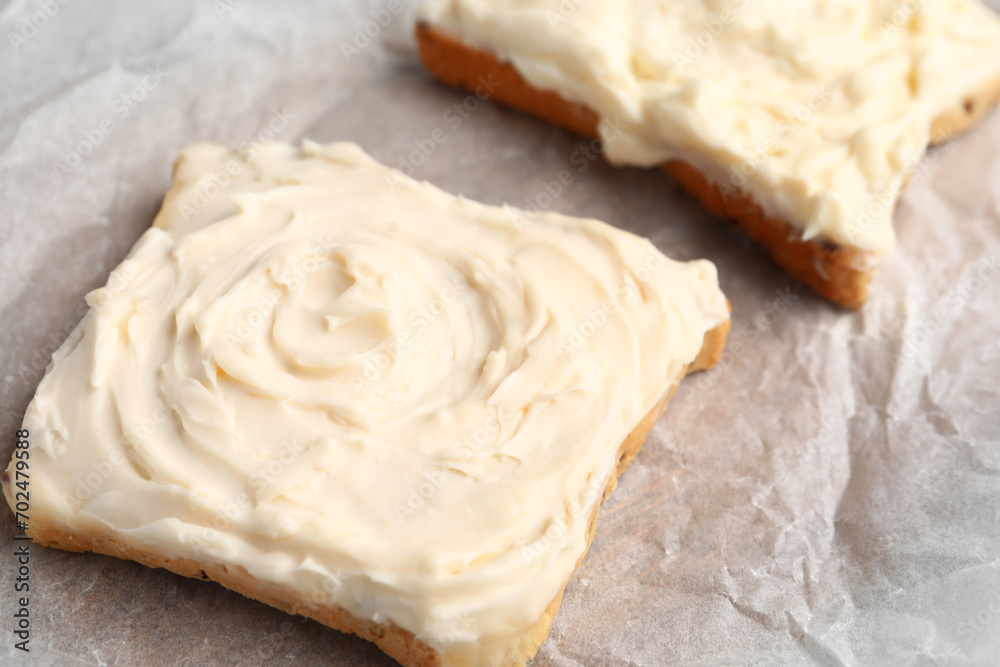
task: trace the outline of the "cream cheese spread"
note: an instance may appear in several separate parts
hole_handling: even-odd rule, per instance
[[[929,143],[932,119],[961,102],[962,95],[987,85],[1000,85],[1000,18],[975,0],[488,0],[430,0],[422,9],[422,20],[472,46],[489,51],[512,64],[531,85],[594,109],[605,122],[599,127],[610,162],[647,167],[677,158],[688,162],[716,183],[724,197],[746,191],[768,212],[803,230],[804,238],[824,237],[882,258],[895,245],[891,219],[896,200]]]
[[[546,213],[529,220],[512,209],[485,206],[409,179],[375,162],[354,144],[305,144],[301,149],[275,144],[241,155],[211,143],[184,150],[163,210],[106,283],[86,297],[91,310],[56,353],[23,420],[31,438],[32,525],[78,535],[109,536],[141,550],[241,567],[258,580],[296,591],[310,604],[340,605],[359,618],[394,623],[434,647],[477,647],[513,637],[537,621],[572,573],[585,548],[588,521],[615,465],[616,449],[697,356],[705,333],[728,319],[728,308],[710,261],[672,262],[646,240],[603,223]]]

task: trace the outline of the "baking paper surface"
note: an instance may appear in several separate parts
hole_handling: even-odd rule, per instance
[[[0,2],[0,363],[0,428],[7,462],[25,409],[50,355],[84,313],[83,295],[104,282],[151,220],[170,181],[170,167],[179,149],[195,141],[354,140],[381,161],[472,199],[597,218],[647,236],[671,258],[714,260],[733,308],[733,331],[718,369],[688,378],[602,512],[592,549],[567,588],[560,613],[533,666],[705,664],[984,665],[1000,663],[1000,157],[1000,112],[932,154],[916,173],[895,215],[899,246],[879,271],[867,306],[855,313],[834,308],[788,278],[749,241],[705,213],[663,173],[610,167],[591,150],[590,142],[433,82],[413,55],[412,5],[374,2],[38,2]],[[1,658],[43,665],[227,664],[395,665],[370,644],[243,598],[220,587],[102,556],[75,554],[31,546],[31,654],[13,649],[15,557],[0,557]],[[1,524],[5,544],[14,545],[11,514]]]

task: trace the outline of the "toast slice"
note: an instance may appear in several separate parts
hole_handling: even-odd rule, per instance
[[[948,140],[970,127],[1000,100],[1000,19],[973,0],[932,8],[915,2],[901,18],[899,7],[872,0],[855,3],[868,17],[860,28],[838,36],[812,34],[823,18],[794,27],[802,3],[784,8],[736,3],[716,17],[708,3],[677,3],[668,8],[651,3],[563,3],[547,0],[520,3],[516,12],[483,0],[433,0],[425,6],[415,34],[425,67],[440,81],[480,94],[587,137],[601,138],[613,163],[643,166],[658,164],[714,215],[728,219],[757,242],[788,274],[837,304],[853,308],[863,305],[875,270],[894,244],[890,216],[926,145]],[[748,27],[756,20],[775,32],[792,31],[789,41],[809,53],[811,42],[834,54],[889,44],[867,60],[843,57],[850,65],[830,66],[830,79],[787,74],[807,66],[797,60],[760,54],[769,42]],[[775,103],[766,96],[741,92],[757,78],[783,92],[802,90],[801,99]],[[910,92],[892,94],[863,78],[884,68],[880,59],[906,61],[881,77]],[[732,85],[709,89],[711,103],[678,101],[716,76]],[[690,15],[691,34],[670,32],[685,13]],[[644,31],[659,37],[647,52],[635,34]],[[657,7],[671,22],[642,14]],[[782,158],[797,151],[796,161]]]
[[[353,144],[306,144],[301,149],[275,144],[241,154],[207,143],[183,151],[159,215],[104,287],[87,295],[91,310],[56,353],[22,422],[31,475],[14,459],[2,476],[5,497],[14,508],[22,485],[30,487],[29,536],[40,544],[71,551],[93,551],[216,582],[251,598],[369,640],[404,665],[518,665],[529,660],[546,637],[566,585],[593,539],[598,512],[685,374],[717,363],[729,328],[729,309],[709,261],[672,262],[645,240],[602,223],[547,213],[533,218],[455,197],[376,163]]]

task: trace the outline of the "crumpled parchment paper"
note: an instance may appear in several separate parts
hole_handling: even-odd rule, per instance
[[[859,312],[838,311],[789,279],[746,239],[706,214],[663,173],[610,167],[592,152],[588,141],[432,82],[413,55],[411,4],[391,2],[16,0],[0,4],[0,430],[6,462],[22,415],[51,354],[84,313],[83,295],[101,284],[152,220],[167,186],[176,152],[195,141],[355,140],[381,161],[474,199],[594,217],[648,236],[671,257],[713,259],[733,308],[733,332],[719,368],[686,381],[602,512],[592,549],[569,585],[551,634],[532,665],[983,665],[1000,663],[1000,209],[1000,112],[965,136],[932,153],[917,172],[896,214],[899,247],[879,271],[869,303]],[[1,658],[43,665],[229,664],[393,665],[370,644],[253,602],[220,587],[102,556],[31,547],[31,654],[13,649],[15,557],[0,557]],[[15,531],[10,514],[0,525],[8,546]]]

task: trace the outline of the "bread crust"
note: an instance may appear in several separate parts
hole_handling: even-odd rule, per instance
[[[74,552],[92,552],[134,561],[153,568],[162,568],[185,577],[216,581],[231,590],[289,613],[305,616],[331,628],[356,635],[374,643],[384,652],[406,667],[473,667],[525,665],[535,654],[548,635],[552,621],[559,609],[566,582],[539,619],[513,642],[490,646],[488,651],[438,650],[391,622],[377,623],[356,617],[343,607],[318,600],[303,600],[292,590],[254,578],[242,567],[232,567],[211,561],[180,557],[172,558],[157,552],[153,546],[142,548],[127,544],[111,535],[93,535],[75,534],[59,526],[44,524],[34,520],[26,532],[37,544]],[[676,388],[676,383],[623,441],[617,452],[618,461],[605,488],[601,502],[596,505],[590,517],[586,535],[587,547],[574,568],[574,575],[593,540],[600,507],[616,487],[618,477],[634,459]],[[711,368],[721,357],[730,325],[728,320],[706,334],[701,350],[695,360],[684,369],[681,380],[688,372]],[[12,498],[8,473],[2,475],[3,491],[10,505]]]
[[[937,145],[956,137],[971,128],[1000,102],[1000,72],[980,84],[973,90],[967,91],[959,102],[938,115],[932,122],[931,131],[931,145]]]
[[[876,262],[870,253],[825,238],[803,239],[801,230],[785,221],[770,215],[748,194],[732,186],[719,187],[687,162],[673,159],[660,166],[714,215],[727,219],[760,244],[773,260],[794,278],[836,304],[849,308],[858,308],[866,301]],[[471,91],[481,90],[483,78],[491,81],[492,99],[587,137],[598,137],[598,115],[587,107],[566,100],[556,93],[537,89],[525,81],[514,67],[486,51],[470,46],[445,34],[426,23],[418,23],[416,37],[421,58],[425,66],[435,77],[448,84]],[[936,119],[931,129],[934,144],[940,143],[968,129],[1000,100],[1000,80],[999,76],[964,96],[960,102]]]

